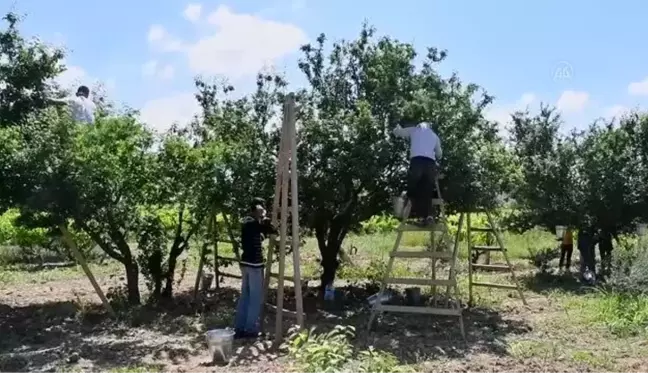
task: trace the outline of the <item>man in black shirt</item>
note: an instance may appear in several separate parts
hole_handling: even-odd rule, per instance
[[[259,332],[259,317],[262,305],[264,278],[263,272],[264,262],[262,242],[267,236],[278,233],[265,216],[266,212],[263,206],[265,203],[263,199],[256,198],[251,202],[249,214],[242,220],[241,239],[242,254],[240,264],[242,279],[241,295],[237,307],[235,325],[236,337],[256,337]]]

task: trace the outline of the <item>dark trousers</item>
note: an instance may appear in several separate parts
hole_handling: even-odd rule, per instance
[[[573,252],[573,244],[561,244],[561,250],[559,264],[559,268],[563,268],[564,263],[565,264],[565,268],[569,269],[571,266],[571,260]]]
[[[599,249],[601,260],[601,274],[608,277],[611,271],[612,263],[612,254],[613,246],[612,239],[613,239],[611,234],[603,234],[599,242]]]
[[[585,271],[587,269],[595,273],[596,269],[596,262],[594,249],[595,247],[594,236],[586,232],[579,231],[578,242],[578,249],[581,256],[581,260],[580,271],[582,275]]]
[[[430,211],[432,199],[436,185],[437,166],[434,159],[419,156],[411,158],[408,172],[407,189],[408,198],[412,201],[414,214],[424,218],[431,216]]]

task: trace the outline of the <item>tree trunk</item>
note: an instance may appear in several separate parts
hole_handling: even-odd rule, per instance
[[[139,286],[139,268],[136,262],[131,260],[130,262],[124,263],[126,274],[127,283],[128,301],[130,305],[139,305],[141,301],[140,297]]]
[[[111,231],[111,237],[113,242],[105,241],[97,231],[91,228],[80,218],[74,219],[80,227],[88,234],[99,247],[111,257],[124,265],[126,273],[128,298],[129,305],[140,305],[141,299],[139,289],[139,268],[136,262],[133,258],[129,247],[121,233],[117,231]],[[116,245],[116,251],[113,245]]]
[[[175,271],[177,264],[177,259],[184,250],[186,246],[186,241],[176,241],[172,247],[169,254],[168,262],[167,271],[165,275],[165,285],[164,290],[162,293],[162,298],[171,299],[173,294],[173,284],[175,275]]]
[[[129,305],[139,305],[141,302],[139,287],[139,267],[132,255],[130,247],[126,241],[124,234],[122,232],[113,229],[110,233],[117,246],[119,252],[123,255],[124,259],[123,263],[125,267],[126,273],[128,296]]]
[[[326,287],[334,282],[336,273],[339,266],[338,256],[344,239],[348,231],[349,224],[347,219],[343,217],[338,217],[328,221],[321,221],[316,228],[316,235],[321,256],[321,263],[323,270],[321,277],[320,293],[323,293]]]

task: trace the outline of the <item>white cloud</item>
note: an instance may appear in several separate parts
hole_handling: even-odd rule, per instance
[[[485,112],[486,119],[497,122],[503,125],[509,122],[512,114],[517,111],[524,110],[529,106],[537,101],[537,97],[534,93],[525,93],[515,102],[511,104],[501,105],[497,105],[492,107]]]
[[[192,43],[187,43],[171,35],[160,25],[152,25],[149,30],[148,39],[150,44],[164,51],[178,51],[186,52],[190,69],[193,74],[224,75],[233,78],[255,74],[265,66],[270,65],[294,51],[308,40],[305,32],[300,28],[292,24],[264,19],[254,15],[233,12],[227,7],[221,5],[213,12],[207,16],[208,23],[216,28],[215,32]]]
[[[630,83],[628,87],[628,93],[631,95],[639,95],[643,96],[648,95],[648,77],[647,77],[641,81],[635,82]]]
[[[567,90],[562,93],[555,106],[561,111],[566,114],[573,113],[578,113],[583,111],[589,100],[589,95],[587,92],[579,91]]]
[[[150,45],[162,51],[168,52],[177,51],[183,50],[184,46],[180,39],[169,34],[163,26],[156,24],[155,25],[151,25],[148,32],[147,39]]]
[[[215,30],[204,37],[193,42],[184,41],[172,35],[161,25],[150,25],[147,37],[149,44],[154,48],[161,51],[185,53],[191,73],[215,75],[225,75],[231,78],[253,75],[296,50],[308,40],[305,32],[295,25],[264,19],[255,15],[236,13],[225,6],[219,6],[216,10],[204,18]],[[159,131],[165,131],[175,123],[182,125],[188,124],[196,114],[200,113],[200,107],[193,94],[184,92],[151,100],[145,103],[140,111],[140,119]],[[170,77],[175,73],[172,65],[163,66],[156,60],[150,60],[141,67],[144,76]],[[202,18],[202,7],[190,9],[191,5],[185,8],[184,17],[190,20]]]
[[[156,60],[150,60],[142,66],[142,74],[147,77],[154,76],[156,72],[158,63]]]
[[[183,13],[184,17],[189,21],[193,23],[197,22],[200,18],[202,11],[202,4],[192,3],[188,4]]]
[[[186,125],[192,120],[194,116],[200,112],[200,107],[192,93],[180,93],[170,96],[151,100],[145,103],[140,112],[140,119],[156,130],[162,132],[166,131],[175,123],[182,125]]]
[[[66,70],[62,73],[55,79],[58,84],[64,89],[71,89],[83,84],[88,85],[89,76],[85,70],[81,67],[71,65],[73,66],[66,66]]]
[[[97,89],[100,94],[110,96],[116,88],[116,83],[115,79],[101,79],[94,77],[87,73],[87,71],[81,67],[73,65],[66,65],[66,70],[53,80],[63,89],[73,94],[81,84],[89,87],[91,91],[91,95],[95,94]],[[65,64],[63,60],[62,64]]]
[[[174,67],[171,65],[165,65],[165,66],[158,70],[158,75],[161,79],[166,80],[173,78],[175,71]]]
[[[227,6],[221,6],[208,16],[208,22],[217,28],[217,33],[199,40],[188,48],[189,65],[194,73],[221,74],[233,77],[254,74],[264,67],[294,51],[307,41],[307,37],[304,31],[295,25],[267,20],[248,14],[237,14],[233,12]]]
[[[604,118],[610,118],[617,117],[617,118],[626,112],[629,111],[629,108],[625,106],[621,105],[615,105],[604,109],[603,114]]]
[[[160,41],[164,38],[166,34],[166,30],[160,25],[151,25],[149,29],[148,36],[147,38],[150,43],[152,43]]]
[[[153,77],[164,80],[168,80],[173,78],[175,71],[174,67],[170,64],[164,65],[160,65],[157,60],[151,60],[142,65],[142,72],[143,76],[148,77]]]

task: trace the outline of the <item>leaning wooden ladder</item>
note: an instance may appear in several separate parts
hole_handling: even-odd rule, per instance
[[[377,300],[373,307],[367,327],[370,329],[377,315],[383,312],[394,312],[452,316],[458,317],[461,334],[465,339],[465,333],[461,303],[459,299],[455,267],[459,244],[459,239],[455,240],[452,251],[448,250],[448,244],[450,240],[445,213],[444,203],[441,197],[438,179],[436,183],[437,197],[432,200],[433,207],[438,206],[440,213],[434,224],[427,226],[408,225],[407,221],[411,208],[411,201],[408,199],[403,208],[401,225],[397,228],[397,235],[387,267],[386,273],[381,285]],[[430,306],[406,306],[382,304],[381,299],[386,289],[388,284],[396,284],[430,286],[432,293],[432,301]],[[416,278],[399,278],[391,277],[395,258],[418,258],[431,260],[431,275],[430,279]],[[404,232],[411,231],[429,231],[431,238],[431,246],[428,250],[418,251],[400,251],[400,245]],[[441,261],[449,261],[449,271],[447,279],[437,279],[437,264]],[[437,298],[437,286],[446,287],[445,301]],[[440,233],[439,239],[435,241],[435,233]]]
[[[507,251],[502,240],[500,231],[494,220],[490,211],[486,210],[481,210],[487,217],[488,226],[484,227],[471,227],[471,213],[462,213],[460,217],[460,222],[458,226],[458,233],[462,228],[462,222],[465,214],[468,246],[469,248],[469,265],[468,269],[469,277],[469,306],[473,306],[473,287],[484,287],[516,290],[524,305],[528,305],[520,287],[513,267],[508,256]],[[474,281],[473,277],[475,270],[494,271],[505,271],[510,273],[513,284],[493,283]],[[485,252],[501,252],[505,260],[505,263],[497,264],[481,264],[475,263],[477,259],[473,259],[473,253],[482,253]],[[473,245],[472,232],[484,232],[495,236],[496,246],[489,246]],[[477,254],[474,258],[478,258]]]

